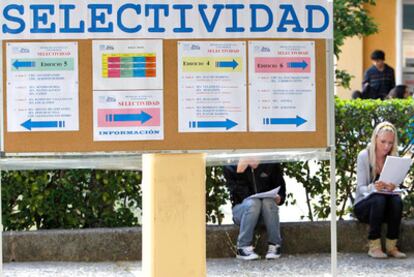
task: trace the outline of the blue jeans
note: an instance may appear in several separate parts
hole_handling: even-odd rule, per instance
[[[240,226],[237,242],[237,247],[239,248],[252,245],[253,237],[255,228],[258,222],[262,223],[266,226],[268,242],[275,245],[277,244],[281,245],[280,227],[278,207],[274,199],[269,198],[259,199],[250,199],[246,198],[243,202],[234,206],[232,210],[234,223]]]

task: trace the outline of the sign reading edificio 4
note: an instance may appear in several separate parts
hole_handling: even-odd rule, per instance
[[[3,39],[22,39],[95,38],[100,37],[123,38],[222,38],[234,37],[238,38],[273,37],[288,38],[286,37],[332,39],[333,21],[332,0],[240,0],[236,1],[214,0],[199,1],[181,0],[171,1],[149,0],[145,1],[131,0],[110,1],[106,0],[63,0],[59,1],[47,0],[34,2],[19,0],[3,0],[0,4],[0,12],[1,35]]]

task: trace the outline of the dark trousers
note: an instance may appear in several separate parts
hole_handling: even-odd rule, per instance
[[[400,195],[390,195],[375,193],[356,204],[354,208],[354,213],[360,222],[369,223],[369,232],[368,239],[373,240],[381,238],[381,227],[382,223],[387,223],[387,232],[386,237],[389,239],[398,239],[403,207],[402,201]]]

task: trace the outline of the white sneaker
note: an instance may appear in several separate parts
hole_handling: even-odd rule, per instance
[[[265,257],[267,259],[275,259],[280,258],[281,254],[281,250],[280,245],[273,245],[269,244],[267,253]]]
[[[259,259],[259,255],[257,255],[254,251],[254,250],[253,246],[248,246],[246,247],[238,248],[237,250],[236,257],[237,259],[248,260],[255,260]]]

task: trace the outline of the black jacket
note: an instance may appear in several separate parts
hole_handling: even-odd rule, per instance
[[[274,163],[272,164],[261,164],[255,169],[249,167],[242,173],[237,173],[237,166],[226,166],[224,169],[224,174],[229,191],[232,204],[234,206],[242,202],[246,198],[253,194],[268,191],[276,188],[280,186],[279,194],[281,198],[280,206],[284,203],[286,195],[286,189],[282,171],[279,164]]]

